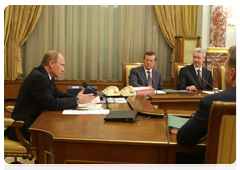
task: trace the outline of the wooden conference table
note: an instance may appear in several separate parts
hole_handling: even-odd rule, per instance
[[[175,159],[175,152],[184,150],[186,149],[186,152],[204,152],[205,149],[196,150],[193,148],[199,148],[199,145],[187,149],[183,147],[178,146],[176,142],[176,135],[170,135],[168,129],[166,122],[166,116],[162,109],[155,109],[145,96],[132,96],[127,99],[128,103],[118,103],[110,104],[110,108],[113,110],[137,110],[145,116],[138,113],[137,119],[146,117],[146,115],[154,115],[147,120],[137,121],[133,123],[115,122],[105,122],[103,118],[107,115],[63,115],[61,111],[44,111],[36,120],[29,129],[31,133],[32,149],[36,163],[74,164],[101,163],[126,163],[159,164],[174,163]]]
[[[173,110],[197,110],[200,99],[209,94],[203,93],[202,94],[202,90],[200,90],[198,91],[193,93],[185,94],[177,94],[155,95],[151,95],[147,96],[151,99],[149,99],[152,104],[153,105],[157,105],[157,108],[162,109],[165,111],[170,109]]]

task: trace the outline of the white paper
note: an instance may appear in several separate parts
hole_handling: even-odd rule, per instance
[[[115,103],[126,103],[128,102],[124,99],[126,98],[114,98]]]
[[[72,89],[77,89],[81,86],[72,86]]]
[[[128,102],[124,99],[126,98],[107,98],[109,104],[110,103],[126,103]]]
[[[202,91],[202,93],[211,94],[218,93],[218,91]]]
[[[161,90],[155,90],[155,94],[165,94],[167,93]]]
[[[86,106],[94,104],[100,102],[100,97],[98,96],[96,97],[95,97],[93,101],[85,104],[79,104],[78,107],[86,107]]]
[[[142,86],[144,87],[133,87],[133,88],[135,91],[140,90],[151,89],[151,87],[146,87]]]
[[[67,115],[77,115],[92,114],[107,114],[109,113],[109,109],[105,109],[91,110],[74,109],[75,110],[65,110],[61,113]]]
[[[83,107],[79,107],[76,109],[101,109],[102,108],[102,104],[91,104],[87,105]]]

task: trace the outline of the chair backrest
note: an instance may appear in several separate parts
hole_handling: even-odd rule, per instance
[[[214,101],[212,104],[211,110],[209,118],[208,130],[207,137],[207,141],[205,157],[205,163],[208,164],[230,164],[235,162],[236,158],[236,102],[228,102]]]
[[[224,64],[220,63],[217,64],[218,68],[218,89],[225,90],[226,89],[225,85],[224,80],[225,69]]]
[[[138,67],[144,64],[140,62],[122,62],[123,78],[123,87],[128,86],[129,84],[129,80],[130,70],[135,67]]]
[[[187,66],[187,65],[191,65],[193,63],[176,63],[178,62],[174,63],[174,89],[177,89],[177,85],[179,72],[181,68]]]

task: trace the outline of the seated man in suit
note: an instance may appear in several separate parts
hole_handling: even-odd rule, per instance
[[[196,144],[206,139],[208,124],[209,115],[211,107],[213,101],[223,101],[236,102],[236,46],[233,46],[229,48],[228,52],[228,58],[225,64],[225,67],[226,71],[224,77],[224,81],[227,89],[222,92],[206,96],[201,99],[199,104],[199,108],[193,116],[178,130],[177,137],[177,141],[179,145],[186,146],[191,146]]]
[[[193,64],[182,68],[180,70],[178,78],[178,87],[176,87],[180,90],[187,90],[191,91],[202,90],[212,90],[212,87],[213,83],[211,71],[203,67],[202,66],[202,65],[205,60],[206,53],[204,49],[200,48],[196,48],[193,52]],[[200,78],[202,78],[207,81],[210,85],[209,85],[204,81]]]
[[[20,129],[24,137],[30,142],[30,133],[28,129],[31,125],[37,118],[45,109],[54,110],[75,109],[79,103],[86,103],[91,102],[94,98],[94,94],[83,94],[84,88],[76,96],[62,92],[57,88],[55,82],[54,77],[59,77],[64,70],[65,61],[63,55],[56,51],[52,50],[47,52],[44,56],[41,65],[38,67],[33,69],[29,75],[27,76],[22,85],[19,92],[14,110],[11,117],[15,120],[19,120],[24,121],[24,125]],[[14,140],[18,140],[15,133],[14,128],[8,128],[7,130],[9,139]]]
[[[156,90],[162,90],[163,88],[163,84],[161,74],[160,72],[152,68],[155,66],[157,58],[156,59],[156,55],[154,52],[148,51],[150,52],[146,52],[144,56],[144,63],[142,66],[133,68],[130,71],[129,80],[129,84],[134,87],[137,87],[146,86],[154,88]]]

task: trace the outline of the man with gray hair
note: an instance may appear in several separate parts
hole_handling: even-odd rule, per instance
[[[206,53],[204,49],[200,48],[195,48],[193,52],[193,64],[182,68],[180,70],[178,78],[178,87],[176,87],[180,90],[196,91],[199,90],[212,90],[213,83],[211,71],[210,71],[202,66],[205,59]],[[203,80],[205,80],[210,84],[208,84]]]

